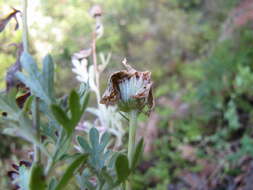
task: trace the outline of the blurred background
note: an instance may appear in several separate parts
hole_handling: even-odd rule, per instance
[[[94,21],[89,15],[88,11],[95,4],[99,4],[103,10],[102,20],[104,27],[104,35],[97,43],[97,51],[112,54],[110,62],[101,79],[103,92],[110,73],[121,68],[121,61],[126,56],[129,63],[139,70],[151,70],[154,83],[154,94],[156,102],[156,108],[149,118],[143,115],[139,118],[139,134],[145,137],[145,154],[134,177],[135,181],[134,189],[139,190],[153,189],[162,190],[229,190],[251,190],[253,178],[253,132],[252,128],[253,100],[253,0],[127,0],[39,0],[30,2],[28,10],[29,14],[30,37],[33,53],[38,60],[48,53],[52,54],[56,67],[56,91],[59,96],[69,92],[71,88],[80,87],[72,72],[71,55],[81,49],[87,48],[91,41],[91,34]],[[6,175],[9,165],[19,157],[29,152],[29,145],[15,138],[0,135],[0,189],[8,189],[8,181]],[[5,31],[0,34],[0,87],[5,89],[5,79],[6,69],[15,62],[16,50],[9,44],[21,42],[21,30],[14,31],[15,24],[13,20]],[[0,0],[0,17],[2,18],[10,12],[12,7],[20,9],[21,0]]]

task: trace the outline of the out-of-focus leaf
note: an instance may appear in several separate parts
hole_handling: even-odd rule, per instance
[[[23,111],[27,113],[30,111],[31,107],[34,97],[35,96],[29,96],[26,100],[23,107]]]
[[[52,105],[51,108],[53,114],[55,118],[63,127],[67,133],[68,134],[69,134],[73,131],[72,130],[69,126],[70,121],[69,119],[65,113],[60,107],[56,105]]]
[[[86,92],[85,95],[84,94],[82,98],[81,96],[82,108],[82,112],[84,112],[88,105],[90,93],[88,92]]]
[[[111,137],[109,133],[107,132],[105,132],[102,136],[100,142],[99,148],[102,152],[108,144],[110,140],[110,136]]]
[[[57,181],[55,177],[53,177],[49,183],[48,190],[54,190],[56,187],[58,182]]]
[[[16,95],[17,91],[14,89],[13,89],[6,94],[4,93],[0,93],[0,110],[5,112],[7,113],[9,118],[12,119],[17,120],[18,118],[18,113],[20,110],[17,105],[16,102]]]
[[[20,186],[20,190],[29,190],[29,184],[30,174],[30,170],[24,166],[20,166],[22,167],[19,167],[19,174],[17,179],[16,180],[17,184]]]
[[[42,79],[45,89],[44,89],[52,100],[54,96],[54,67],[53,60],[51,56],[52,55],[48,55],[44,57],[43,62]]]
[[[126,180],[130,173],[128,158],[125,155],[121,154],[117,157],[115,164],[116,171],[119,183],[120,182],[124,182]]]
[[[83,150],[84,152],[89,153],[91,152],[91,149],[88,143],[83,137],[79,136],[78,135],[77,140],[79,144]]]
[[[52,81],[53,75],[53,68],[52,59],[48,58],[44,58],[44,65],[43,72],[40,73],[40,72],[34,60],[30,54],[24,51],[21,57],[21,64],[23,68],[27,73],[26,74],[19,72],[17,72],[15,76],[22,82],[30,89],[32,93],[44,101],[49,105],[53,103],[54,102],[52,86],[53,86],[53,79]]]
[[[78,94],[74,91],[73,90],[70,94],[69,99],[69,108],[71,112],[71,121],[74,128],[78,123],[82,114],[80,102],[80,98]]]
[[[84,189],[92,190],[96,190],[96,188],[89,180],[91,176],[91,175],[88,170],[87,168],[83,170],[82,175],[77,175],[77,181],[80,187]]]
[[[106,168],[104,168],[101,170],[101,174],[108,184],[112,186],[114,182],[113,177],[112,179],[112,175],[111,177],[110,175],[106,170]]]
[[[89,134],[90,141],[93,148],[96,149],[98,147],[99,141],[99,133],[97,129],[93,127],[90,131]]]
[[[134,156],[133,154],[133,159],[131,165],[131,170],[134,170],[135,169],[137,165],[139,160],[140,160],[141,154],[143,150],[143,139],[141,139],[137,145],[135,149]]]
[[[23,108],[24,105],[27,99],[30,97],[31,93],[29,91],[24,94],[18,97],[17,97],[16,101],[18,106],[21,108]]]
[[[29,190],[46,190],[46,180],[43,174],[43,170],[42,166],[35,163],[32,168],[30,178]]]
[[[79,168],[81,164],[83,164],[87,161],[88,155],[81,155],[75,158],[75,159],[69,166],[63,175],[56,187],[55,190],[63,190],[66,186],[71,178],[74,176],[74,172],[75,172],[77,168]]]
[[[21,71],[22,68],[21,65],[20,59],[23,51],[23,47],[22,43],[19,43],[15,44],[11,44],[17,48],[17,51],[16,62],[9,67],[5,77],[6,83],[6,89],[7,93],[11,88],[18,88],[24,86],[24,84],[19,81],[16,76],[15,77],[16,72]]]

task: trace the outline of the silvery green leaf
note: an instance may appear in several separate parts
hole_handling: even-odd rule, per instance
[[[0,93],[0,110],[8,113],[8,118],[16,120],[18,119],[18,113],[20,110],[16,103],[16,90],[11,90],[8,94],[2,93]]]
[[[78,183],[81,189],[82,190],[87,190],[85,189],[92,190],[96,190],[96,188],[89,180],[91,176],[90,173],[87,168],[83,170],[82,175],[78,175],[76,176],[77,180]]]
[[[51,55],[48,55],[44,57],[43,62],[43,66],[42,75],[44,83],[44,87],[46,88],[45,90],[51,99],[53,99],[54,95],[54,66],[53,61]]]
[[[80,136],[79,137],[78,135],[77,140],[79,144],[83,150],[85,152],[90,153],[91,151],[91,149],[88,143],[85,139]]]
[[[16,183],[20,186],[20,190],[30,190],[29,187],[30,171],[29,169],[24,166],[20,166],[22,167],[19,167],[19,174],[15,181],[13,182]]]
[[[34,75],[38,74],[37,71],[38,73],[38,68],[36,63],[34,59],[32,57],[28,52],[24,51],[21,56],[21,63],[24,70],[34,77],[37,77]]]
[[[89,134],[89,138],[92,146],[95,150],[98,146],[99,142],[99,134],[98,130],[94,127],[90,130]]]
[[[99,148],[101,152],[103,152],[105,148],[108,144],[110,140],[110,136],[111,137],[109,133],[107,132],[105,132],[102,136],[100,142]]]
[[[26,74],[19,72],[16,73],[16,77],[27,86],[29,87],[33,94],[40,98],[44,101],[49,105],[53,102],[54,102],[53,95],[53,71],[54,73],[52,61],[53,60],[48,57],[47,56],[44,60],[43,66],[43,70],[44,71],[40,72],[34,60],[30,54],[26,52],[24,52],[21,57],[21,63],[26,73]]]

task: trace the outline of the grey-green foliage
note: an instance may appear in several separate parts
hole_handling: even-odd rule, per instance
[[[29,190],[29,184],[30,172],[29,168],[25,167],[26,166],[23,166],[19,167],[19,174],[17,178],[16,177],[16,181],[20,187],[20,190]]]
[[[41,165],[36,162],[33,163],[31,168],[21,166],[19,169],[19,174],[14,184],[19,185],[22,190],[32,190],[37,189],[44,190],[48,189],[52,190],[63,189],[79,167],[86,162],[88,155],[73,155],[69,154],[70,146],[75,127],[79,122],[88,103],[88,90],[82,90],[82,94],[80,95],[74,91],[71,92],[68,99],[67,109],[63,111],[63,109],[54,96],[54,68],[51,56],[46,56],[43,60],[43,67],[41,72],[30,54],[26,52],[22,53],[21,61],[24,72],[19,72],[15,75],[30,89],[32,95],[27,99],[22,107],[16,103],[17,94],[17,90],[13,89],[8,92],[4,92],[0,94],[0,110],[7,113],[1,117],[1,123],[5,124],[4,132],[12,135],[21,137],[36,145],[44,155],[45,160],[49,166]],[[74,159],[67,169],[67,170],[63,172],[62,177],[58,183],[55,179],[48,180],[46,175],[54,168],[56,163],[60,160],[68,161],[69,159],[73,159],[74,156]],[[41,142],[41,136],[38,136],[30,115],[35,109],[35,101],[37,101],[38,113],[43,116],[47,116],[47,120],[42,120],[37,123],[39,126],[40,134],[45,135],[45,141]],[[49,143],[52,145],[53,153],[49,153],[47,145]]]
[[[15,90],[11,90],[10,92],[6,93],[1,93],[0,96],[0,110],[6,112],[8,116],[2,116],[0,122],[5,124],[5,129],[4,127],[3,132],[9,135],[14,136],[19,136],[32,143],[38,144],[39,143],[37,138],[36,138],[34,129],[32,127],[32,122],[27,113],[23,110],[18,107],[16,103],[16,97],[17,91]]]
[[[86,151],[90,153],[90,162],[93,167],[99,171],[100,170],[104,167],[106,161],[107,161],[110,151],[105,149],[108,144],[110,139],[110,135],[108,133],[104,133],[101,138],[100,140],[99,135],[98,129],[92,128],[89,133],[89,138],[90,144],[88,144],[88,143],[84,138],[78,137],[78,141],[82,147],[84,151]]]
[[[80,186],[86,188],[90,190],[97,189],[105,189],[105,190],[121,188],[122,184],[124,184],[131,172],[134,172],[141,155],[143,147],[143,139],[136,145],[134,155],[133,162],[129,164],[129,161],[126,155],[122,153],[114,152],[108,150],[108,146],[110,141],[110,136],[106,131],[103,135],[99,135],[99,131],[95,128],[92,128],[89,132],[89,138],[86,140],[84,137],[78,136],[77,139],[78,142],[82,151],[83,152],[89,155],[88,168],[84,170],[82,174],[77,176],[77,179]],[[97,180],[96,184],[91,183],[90,178],[91,180],[92,176]]]
[[[228,126],[232,129],[234,130],[239,128],[240,126],[239,119],[237,113],[236,106],[234,102],[234,101],[231,100],[228,104],[227,110],[226,110],[224,114],[225,118],[228,122]]]
[[[50,55],[46,56],[43,60],[43,68],[41,72],[40,72],[38,67],[35,61],[29,53],[25,52],[24,52],[21,57],[21,64],[26,74],[19,72],[15,75],[28,87],[29,87],[33,94],[40,98],[44,101],[49,105],[53,103],[54,101],[54,90],[53,86],[54,80],[54,67],[51,56]]]

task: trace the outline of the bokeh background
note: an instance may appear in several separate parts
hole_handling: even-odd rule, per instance
[[[144,136],[146,145],[145,154],[134,177],[135,181],[134,189],[139,190],[153,189],[162,190],[180,190],[184,189],[217,190],[248,190],[252,189],[253,173],[253,132],[252,128],[253,98],[253,0],[247,0],[111,0],[30,0],[29,13],[30,40],[33,53],[38,60],[49,52],[53,57],[56,67],[56,91],[59,96],[69,92],[71,88],[79,86],[72,71],[71,55],[76,52],[89,46],[94,21],[89,15],[88,11],[95,4],[99,4],[103,10],[104,36],[97,42],[97,51],[112,54],[109,65],[101,77],[102,89],[105,89],[106,82],[110,73],[121,68],[121,60],[126,57],[131,65],[140,70],[151,70],[154,83],[154,94],[156,101],[156,108],[149,118],[143,115],[139,118],[139,134]],[[15,138],[0,135],[0,189],[8,189],[8,182],[6,172],[10,164],[29,151],[29,145]],[[6,69],[15,62],[16,52],[11,43],[18,43],[21,39],[21,30],[13,31],[16,22],[12,22],[4,32],[0,34],[0,87],[5,89],[5,79]],[[10,12],[12,7],[20,9],[21,0],[0,0],[0,13],[1,19]]]

